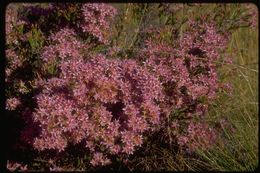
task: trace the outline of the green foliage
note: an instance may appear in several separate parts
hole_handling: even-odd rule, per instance
[[[258,49],[258,31],[247,28],[241,28],[233,33],[229,49],[230,53],[234,54],[234,65],[227,67],[220,72],[222,75],[222,79],[232,81],[233,87],[233,94],[223,93],[216,102],[216,107],[210,109],[210,113],[212,118],[211,121],[217,120],[226,117],[227,125],[222,124],[221,129],[224,132],[223,137],[219,142],[216,147],[209,151],[205,152],[199,152],[202,157],[215,168],[222,171],[252,171],[256,169],[258,164],[258,134],[258,125],[259,119],[258,115],[259,111],[258,106]],[[247,54],[236,50],[246,50]],[[228,73],[232,73],[232,75],[227,75]]]
[[[38,51],[42,48],[44,41],[43,35],[42,34],[40,30],[35,27],[34,29],[33,27],[29,34],[28,39],[30,47],[31,47],[32,53],[38,53]]]

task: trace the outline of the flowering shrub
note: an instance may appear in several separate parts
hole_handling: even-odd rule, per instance
[[[21,133],[22,139],[28,143],[32,144],[34,148],[41,151],[50,149],[64,151],[69,144],[77,144],[83,142],[85,146],[91,153],[91,159],[90,163],[94,166],[110,164],[112,156],[128,157],[143,143],[146,135],[155,131],[163,130],[167,140],[191,152],[201,147],[205,149],[213,144],[217,136],[213,128],[204,121],[209,105],[216,97],[219,90],[223,85],[218,79],[217,70],[228,41],[228,34],[219,33],[216,25],[205,18],[197,20],[189,20],[185,31],[182,36],[175,39],[164,40],[160,38],[166,30],[150,30],[150,36],[145,38],[143,46],[138,47],[135,56],[130,59],[114,58],[120,51],[120,47],[113,45],[109,37],[111,22],[117,13],[116,9],[111,5],[99,3],[95,4],[86,4],[52,4],[45,8],[30,6],[26,6],[28,15],[23,17],[20,22],[10,22],[16,19],[8,11],[6,24],[7,42],[8,47],[6,51],[7,62],[6,73],[6,82],[10,87],[7,93],[6,108],[10,110],[19,110],[27,126]],[[32,66],[29,79],[12,75],[16,70],[27,69]],[[100,46],[111,46],[108,53],[93,51]],[[24,45],[30,46],[29,51],[18,48]],[[36,134],[36,125],[40,127],[40,133]],[[20,28],[20,36],[14,28]],[[45,26],[53,26],[48,31]],[[31,101],[25,101],[29,96]],[[32,59],[27,58],[28,53]],[[33,42],[32,38],[37,38]]]
[[[61,60],[59,65],[60,69],[60,73],[58,78],[56,77],[43,81],[38,84],[42,91],[37,97],[38,107],[33,115],[34,119],[40,123],[42,130],[41,137],[36,139],[34,146],[40,150],[47,149],[55,149],[64,150],[68,142],[76,143],[85,140],[87,148],[94,152],[101,150],[102,146],[111,154],[125,153],[129,154],[133,153],[135,146],[141,145],[143,132],[153,127],[154,124],[158,124],[160,116],[159,107],[156,102],[162,100],[162,87],[160,81],[139,65],[133,60],[128,60],[106,59],[102,54],[85,61],[79,57],[74,59]],[[100,156],[99,159],[104,158]]]
[[[173,125],[169,126],[173,129],[173,133],[180,145],[189,145],[189,150],[193,150],[197,147],[190,147],[196,145],[194,140],[192,145],[187,144],[191,142],[193,137],[200,138],[200,141],[204,139],[204,144],[200,143],[200,146],[208,147],[209,146],[207,141],[214,141],[215,135],[213,130],[204,125],[203,126],[206,130],[203,132],[200,124],[193,124],[196,123],[194,119],[197,117],[201,120],[207,111],[209,103],[215,98],[218,90],[222,84],[218,81],[217,70],[217,62],[221,60],[220,53],[225,50],[227,42],[227,37],[218,33],[214,24],[205,22],[205,19],[200,19],[200,21],[188,21],[188,28],[182,38],[174,42],[175,46],[162,42],[157,43],[150,40],[147,40],[145,49],[140,52],[140,59],[144,62],[144,66],[149,69],[151,73],[158,77],[164,86],[163,93],[165,95],[162,104],[169,116],[168,118],[173,119]],[[196,127],[202,130],[196,130]]]

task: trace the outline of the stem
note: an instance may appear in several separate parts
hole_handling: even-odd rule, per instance
[[[181,24],[180,31],[180,38],[182,41],[183,35],[183,24]],[[182,20],[183,22],[184,10],[185,5],[183,3],[182,13],[181,14]]]
[[[124,20],[127,21],[127,17],[129,12],[129,9],[131,4],[127,4],[127,8],[124,15]],[[124,46],[123,45],[124,49],[126,47],[127,37],[126,35],[125,35]],[[123,34],[124,34],[126,34],[125,28],[126,30],[125,25],[123,25],[123,29],[121,30],[123,30]]]
[[[144,9],[143,10],[143,11],[140,21],[138,25],[138,27],[137,31],[136,31],[133,39],[128,49],[131,49],[136,41],[137,39],[137,37],[139,34],[141,26],[144,16],[146,10],[148,5],[147,4],[146,2]]]

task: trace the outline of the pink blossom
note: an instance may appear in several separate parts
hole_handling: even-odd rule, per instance
[[[18,107],[17,106],[21,104],[21,103],[20,99],[19,99],[15,97],[11,98],[8,98],[6,101],[6,109],[10,110],[14,110]]]
[[[97,152],[95,154],[94,152],[93,158],[90,162],[93,166],[100,165],[104,166],[112,162],[110,160],[106,158],[106,156],[101,153]]]
[[[7,163],[7,168],[8,170],[14,172],[12,171],[17,171],[18,170],[23,172],[24,171],[28,171],[27,165],[23,165],[19,163],[15,162],[12,162],[8,160]]]

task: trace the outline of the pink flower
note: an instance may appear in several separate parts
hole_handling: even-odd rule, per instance
[[[89,162],[94,166],[100,165],[104,166],[111,163],[111,162],[110,160],[106,158],[106,156],[101,153],[97,152],[95,154],[94,152],[93,159]]]
[[[19,163],[15,162],[12,162],[8,160],[7,163],[7,168],[8,170],[14,172],[12,171],[17,171],[18,170],[23,172],[24,171],[28,171],[27,165],[23,165]]]
[[[184,136],[180,136],[178,139],[178,143],[181,147],[182,146],[186,145],[189,139],[187,138],[189,137]]]
[[[7,165],[7,169],[11,170],[9,171],[14,171],[18,169],[21,165],[20,163],[15,163],[17,162],[14,163],[10,163],[8,160]]]
[[[11,98],[8,98],[6,101],[6,109],[10,110],[14,110],[18,107],[17,106],[21,104],[21,103],[20,99],[19,99],[15,97]]]

